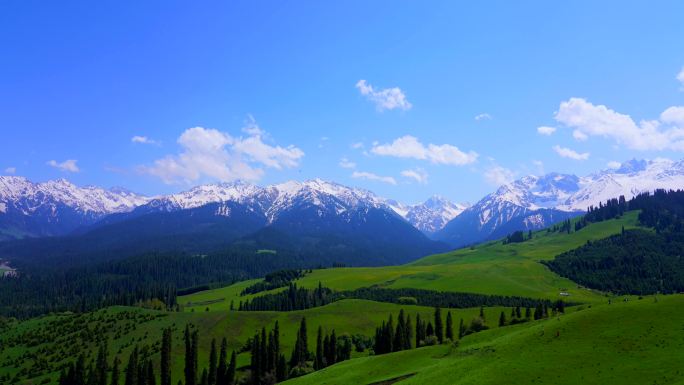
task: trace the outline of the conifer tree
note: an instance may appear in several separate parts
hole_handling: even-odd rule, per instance
[[[137,345],[136,345],[130,355],[126,371],[125,385],[138,385],[138,377],[139,373],[138,362],[138,349]]]
[[[431,322],[428,322],[426,328],[426,337],[433,336],[435,335],[434,329]]]
[[[120,361],[118,357],[115,357],[112,368],[111,380],[110,384],[113,385],[119,385],[120,379],[120,368],[119,370]]]
[[[211,342],[210,354],[209,361],[209,368],[207,377],[207,381],[208,385],[216,385],[217,375],[217,362],[218,360],[216,346],[216,340],[214,337]]]
[[[323,358],[323,345],[322,328],[323,327],[319,326],[317,334],[316,349],[316,355],[315,360],[314,369],[319,370],[323,368],[324,367]]]
[[[192,336],[189,328],[189,324],[187,324],[184,332],[185,352],[185,366],[184,370],[185,380],[185,385],[196,385],[195,381],[196,376],[193,370],[194,365],[193,364],[194,360],[193,359]]]
[[[227,369],[225,377],[225,383],[229,385],[231,385],[235,383],[236,371],[236,352],[232,351],[230,362]]]
[[[501,311],[499,319],[499,327],[505,326],[506,324],[506,319],[505,315],[503,311]]]
[[[107,371],[108,367],[107,362],[107,342],[101,344],[98,350],[98,354],[96,359],[95,376],[94,382],[98,385],[107,385]]]
[[[160,368],[160,385],[171,385],[171,354],[172,336],[172,332],[170,328],[163,329],[162,338],[162,343],[160,355],[161,355]]]
[[[465,336],[466,332],[466,328],[464,324],[464,321],[461,317],[459,324],[459,339],[463,338]]]
[[[412,326],[411,319],[410,315],[407,315],[406,319],[404,337],[404,349],[406,350],[410,350],[412,346],[411,347],[412,341]],[[346,358],[349,359],[350,357]]]
[[[447,312],[446,325],[446,338],[452,341],[454,341],[453,327],[453,321],[452,316],[450,311]]]
[[[221,385],[227,385],[226,380],[226,370],[228,370],[227,364],[228,356],[228,342],[224,336],[221,342],[221,351],[219,354],[218,366],[216,368],[216,384]]]
[[[152,361],[148,361],[147,363],[146,378],[146,384],[144,385],[156,385],[156,378],[154,372]]]
[[[276,367],[276,380],[279,382],[283,381],[287,379],[287,365],[286,361],[285,356],[281,354],[278,359],[278,361]]]
[[[201,376],[200,385],[208,385],[208,373],[206,368],[204,368]]]
[[[435,326],[434,331],[440,344],[443,343],[444,336],[442,320],[441,314],[441,310],[438,306],[437,308],[436,306],[434,315],[435,319]]]

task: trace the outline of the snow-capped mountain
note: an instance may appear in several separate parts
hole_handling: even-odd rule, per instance
[[[461,213],[436,234],[436,239],[445,241],[454,246],[461,246],[486,240],[499,238],[515,230],[539,229],[554,223],[584,213],[589,206],[598,206],[600,202],[623,195],[628,199],[640,193],[657,189],[677,189],[684,188],[684,161],[658,160],[633,160],[625,162],[618,169],[608,169],[583,177],[565,174],[552,173],[541,176],[527,176],[501,187]]]
[[[660,189],[684,189],[684,160],[674,161],[666,159],[646,160],[639,160],[633,159],[622,164],[619,168],[605,170],[579,179],[578,190],[558,205],[558,209],[567,211],[578,210],[585,210],[590,206],[598,206],[599,202],[604,202],[609,199],[623,195],[628,199],[640,193]]]
[[[63,179],[49,181],[42,183],[34,183],[22,177],[6,176],[0,176],[0,239],[27,235],[36,236],[65,234],[78,227],[91,224],[109,214],[131,211],[136,207],[146,203],[148,198],[119,188],[108,190],[92,186],[78,187]]]
[[[436,195],[431,197],[424,202],[413,205],[403,205],[393,201],[388,201],[391,208],[418,229],[427,234],[432,234],[442,229],[449,221],[457,216],[469,206],[462,204],[454,203],[440,196]]]

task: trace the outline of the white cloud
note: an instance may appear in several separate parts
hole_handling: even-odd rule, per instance
[[[610,161],[607,163],[607,167],[611,169],[617,169],[621,167],[621,163],[616,161]]]
[[[628,148],[636,150],[667,150],[684,151],[684,107],[670,107],[661,114],[661,120],[644,120],[637,123],[628,115],[622,114],[610,109],[604,105],[595,105],[581,98],[572,98],[562,103],[554,118],[560,123],[574,129],[573,136],[579,140],[585,140],[591,136],[598,136],[612,139]]]
[[[15,174],[16,172],[16,168],[14,167],[8,167],[4,169],[4,172],[7,174]]]
[[[682,85],[682,90],[684,90],[684,67],[682,67],[681,71],[680,71],[676,77],[676,78]]]
[[[266,136],[266,132],[260,128],[255,119],[250,113],[247,117],[241,130],[245,133],[251,136],[257,136],[262,137]]]
[[[264,173],[263,167],[277,169],[296,167],[304,155],[303,151],[292,145],[287,147],[275,146],[264,143],[263,138],[267,134],[255,124],[250,124],[242,130],[250,136],[236,138],[226,133],[213,129],[208,129],[201,127],[196,127],[185,130],[177,141],[182,149],[178,155],[169,155],[155,161],[153,165],[141,167],[143,172],[159,177],[166,183],[193,182],[203,178],[207,178],[222,181],[230,181],[241,179],[254,181],[260,179]]]
[[[509,183],[513,181],[515,177],[515,173],[509,169],[503,167],[496,164],[494,164],[484,172],[484,176],[486,181],[492,185],[499,186]]]
[[[375,144],[371,152],[377,155],[388,156],[403,158],[411,158],[429,161],[436,164],[457,165],[457,166],[469,164],[475,162],[478,157],[478,153],[471,151],[466,153],[462,151],[455,146],[448,144],[437,145],[433,144],[424,145],[415,137],[408,135],[395,139],[392,143],[386,144]]]
[[[131,142],[141,144],[158,144],[158,142],[149,138],[145,136],[140,136],[136,135],[131,138]]]
[[[415,168],[417,169],[409,169],[401,171],[401,175],[407,178],[413,179],[419,183],[424,184],[426,184],[428,180],[428,175],[426,171],[420,168]]]
[[[351,144],[351,148],[354,149],[360,149],[364,148],[364,144],[361,142],[358,142]]]
[[[545,173],[544,170],[544,164],[542,161],[538,160],[533,160],[532,163],[537,169],[537,173],[541,175]]]
[[[476,115],[474,119],[477,121],[487,120],[491,120],[492,118],[492,116],[490,114],[486,113],[483,113]]]
[[[660,116],[660,120],[665,123],[676,125],[680,127],[684,127],[684,107],[680,106],[674,106],[668,108],[663,112],[662,112]]]
[[[51,167],[55,167],[61,171],[76,173],[80,171],[80,170],[77,165],[77,160],[70,159],[62,162],[58,162],[54,160],[49,161],[45,163]]]
[[[343,168],[352,169],[356,168],[356,163],[355,163],[351,161],[346,158],[341,158],[339,162],[339,166]]]
[[[397,184],[396,180],[392,177],[386,176],[380,176],[376,174],[369,172],[364,172],[354,171],[351,176],[357,179],[364,179],[382,182],[385,183],[395,185]]]
[[[404,110],[408,110],[412,108],[411,102],[410,104],[401,89],[397,87],[376,90],[374,87],[362,79],[357,82],[355,86],[360,92],[363,95],[369,100],[375,104],[378,111],[399,109]]]
[[[583,153],[579,153],[571,149],[556,145],[552,147],[559,156],[576,160],[587,160],[590,155],[588,152]]]
[[[537,132],[542,135],[547,135],[547,136],[551,135],[557,130],[555,127],[545,126],[541,126],[537,128]]]
[[[588,139],[588,135],[583,132],[579,130],[574,130],[573,133],[573,138],[574,138],[579,141],[585,141]]]

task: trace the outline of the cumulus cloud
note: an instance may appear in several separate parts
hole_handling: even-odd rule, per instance
[[[546,135],[548,136],[553,134],[556,130],[556,128],[555,127],[545,126],[541,126],[537,128],[537,132],[542,135]]]
[[[420,168],[415,168],[417,169],[409,169],[401,171],[401,175],[407,178],[412,179],[413,179],[419,183],[424,184],[426,184],[428,180],[428,175],[426,171]]]
[[[477,121],[487,120],[491,120],[492,118],[492,116],[490,114],[486,113],[483,113],[476,115],[474,119]]]
[[[487,182],[493,185],[498,186],[509,183],[513,181],[515,177],[515,173],[511,170],[496,164],[495,164],[490,167],[483,173],[484,177]]]
[[[76,173],[80,171],[77,165],[77,160],[71,159],[62,162],[58,162],[55,160],[49,160],[46,164],[52,167],[59,169],[60,171]]]
[[[377,155],[404,158],[410,158],[429,161],[436,164],[454,165],[459,166],[469,164],[474,162],[478,159],[478,154],[472,151],[468,152],[461,151],[458,147],[448,144],[443,144],[439,145],[433,144],[424,145],[415,137],[408,135],[395,139],[392,143],[382,144],[374,144],[371,152]]]
[[[278,170],[295,167],[299,164],[300,159],[304,156],[304,152],[295,146],[284,147],[271,145],[264,142],[265,132],[255,124],[246,126],[242,131],[249,135],[245,137],[233,137],[227,133],[216,130],[199,127],[190,128],[184,131],[177,141],[181,148],[180,154],[170,155],[155,161],[153,165],[141,167],[141,171],[158,177],[168,184],[183,182],[190,183],[205,178],[222,181],[231,181],[239,179],[254,181],[260,179],[264,173],[264,167]]]
[[[346,158],[341,158],[339,162],[339,166],[343,168],[352,169],[356,168],[356,163],[351,161]]]
[[[560,145],[556,145],[552,147],[559,156],[576,160],[587,160],[590,155],[588,152],[583,153],[579,153],[571,149],[559,146]]]
[[[610,161],[607,163],[607,167],[611,169],[617,169],[621,167],[621,163],[616,161]]]
[[[16,168],[14,167],[8,167],[4,169],[4,172],[7,174],[15,174],[16,172]]]
[[[140,136],[136,135],[131,138],[131,142],[139,144],[158,144],[158,142],[149,138],[146,136]]]
[[[585,140],[592,136],[597,136],[612,139],[628,148],[641,151],[652,150],[665,150],[684,151],[684,107],[670,107],[662,113],[659,120],[643,120],[637,123],[628,115],[619,113],[603,105],[595,105],[582,98],[572,98],[561,103],[559,110],[555,115],[555,119],[561,124],[574,129],[573,138],[580,140]]]
[[[392,177],[386,176],[380,176],[376,174],[369,172],[354,171],[351,176],[356,179],[364,179],[368,180],[377,181],[393,185],[397,184],[396,180]]]
[[[408,110],[412,108],[411,103],[407,100],[405,95],[401,89],[397,87],[381,89],[376,89],[371,85],[362,79],[357,82],[355,86],[360,92],[364,96],[370,101],[374,103],[378,111],[399,109],[404,110]]]

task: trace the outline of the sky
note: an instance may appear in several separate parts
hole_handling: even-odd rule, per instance
[[[474,202],[503,183],[525,175],[558,172],[585,175],[633,158],[683,158],[684,150],[684,3],[680,1],[637,2],[615,1],[577,1],[555,4],[540,1],[422,2],[356,1],[332,2],[228,1],[161,1],[47,2],[11,0],[0,2],[0,175],[19,175],[38,182],[63,177],[79,185],[121,186],[143,194],[162,194],[185,190],[197,184],[240,179],[263,185],[291,180],[320,178],[371,190],[382,196],[413,203],[437,194],[458,202]]]

